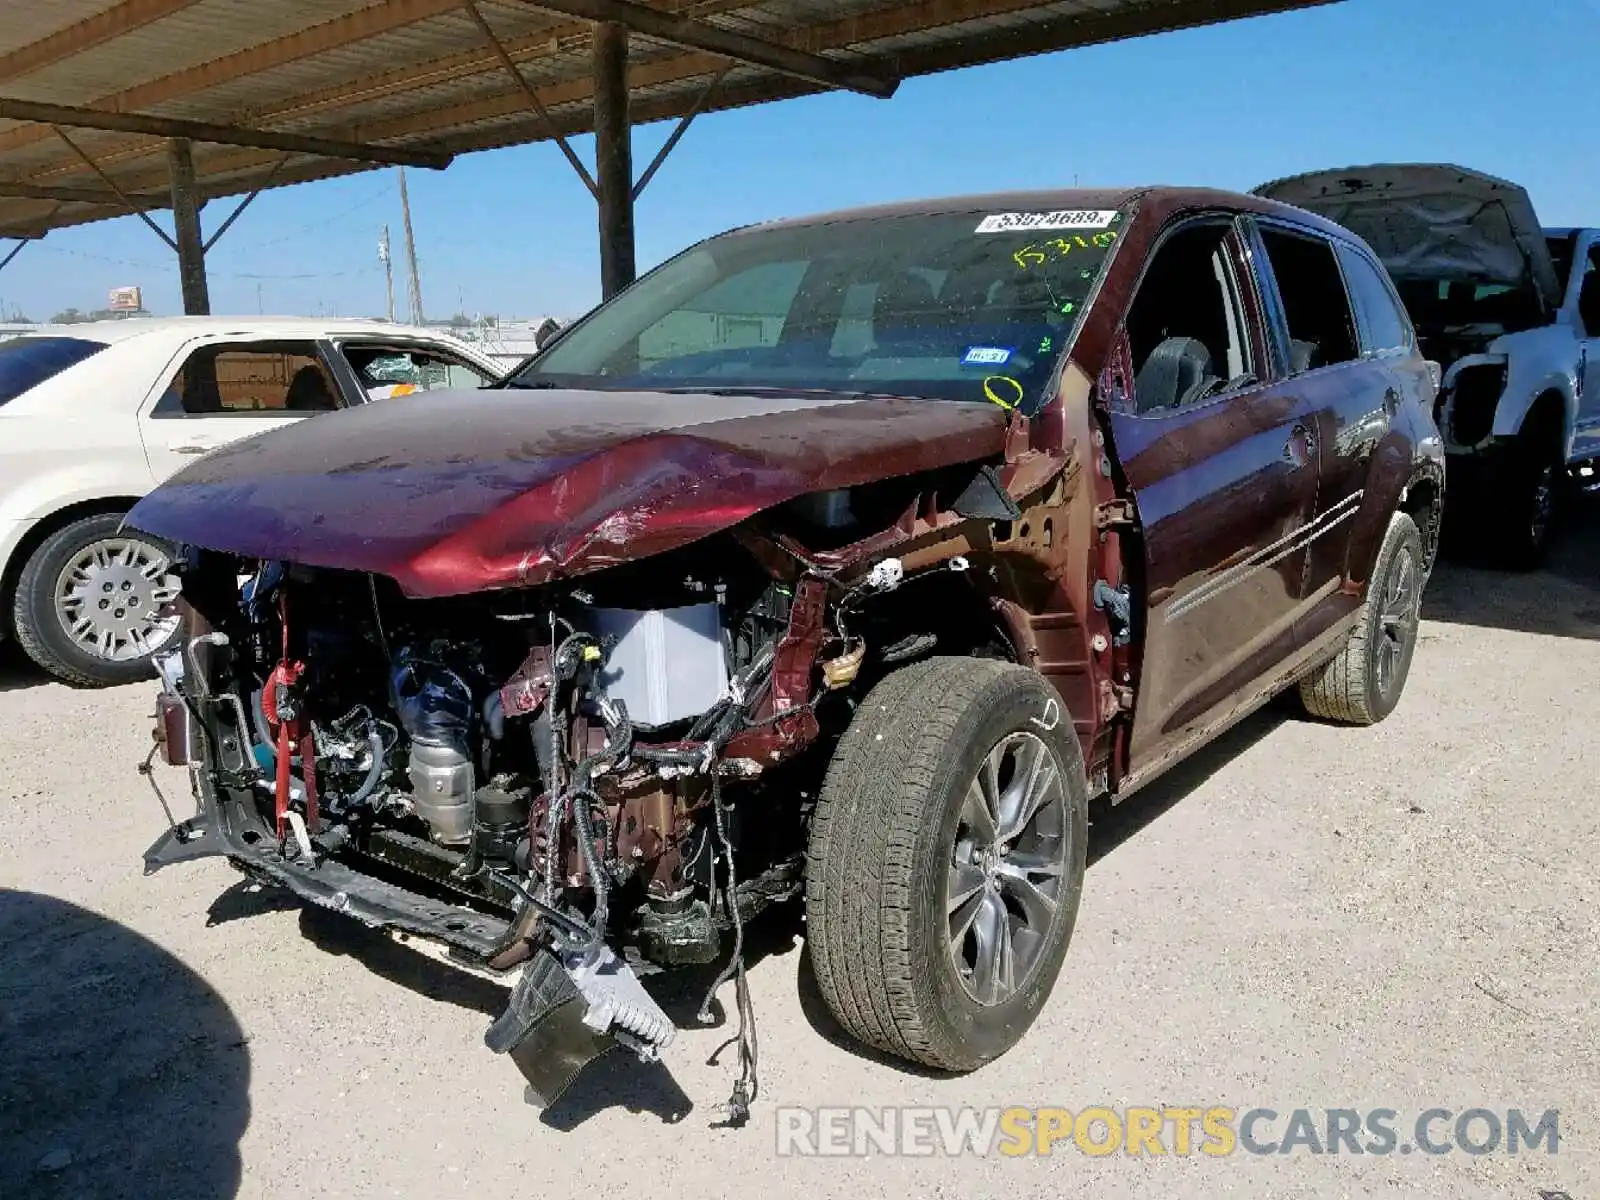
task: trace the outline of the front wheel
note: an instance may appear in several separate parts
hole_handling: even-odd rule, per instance
[[[1038,1016],[1060,970],[1079,907],[1086,861],[1088,788],[1074,726],[1055,691],[1035,672],[1004,662],[937,657],[897,671],[869,692],[837,749],[816,809],[808,853],[807,888],[808,949],[822,996],[847,1032],[870,1047],[928,1066],[964,1072],[1010,1050]]]
[[[101,514],[77,520],[50,535],[33,551],[20,573],[14,603],[13,622],[18,642],[34,663],[63,681],[82,686],[107,686],[140,680],[154,674],[150,658],[177,642],[181,619],[168,608],[179,591],[166,547],[133,530],[124,530],[119,514]]]
[[[1533,570],[1543,565],[1549,554],[1558,521],[1564,463],[1534,430],[1527,430],[1504,450],[1504,457],[1492,479],[1486,500],[1492,507],[1491,525],[1494,551],[1504,566],[1517,570]]]

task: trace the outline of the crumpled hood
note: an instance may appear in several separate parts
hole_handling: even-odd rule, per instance
[[[440,596],[540,583],[659,553],[736,524],[763,509],[800,495],[995,456],[1003,450],[1007,414],[993,404],[808,393],[737,395],[491,389],[421,393],[317,417],[233,444],[200,459],[142,500],[127,517],[130,525],[171,541],[260,558],[389,575],[413,596]]]
[[[1550,308],[1560,306],[1559,283],[1544,234],[1527,191],[1517,184],[1452,165],[1390,164],[1314,172],[1284,179],[1254,189],[1258,195],[1312,211],[1353,231],[1371,246],[1394,278],[1418,280],[1457,279],[1489,284],[1532,283]]]

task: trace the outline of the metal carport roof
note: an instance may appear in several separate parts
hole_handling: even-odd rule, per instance
[[[211,199],[368,169],[386,163],[442,168],[456,154],[589,132],[599,136],[598,169],[585,177],[600,202],[608,287],[631,274],[631,199],[648,179],[634,180],[625,132],[631,124],[678,118],[841,88],[887,98],[906,77],[1168,30],[1320,5],[1334,0],[773,0],[309,0],[12,0],[0,28],[0,237],[36,238],[53,229],[163,207],[177,208],[175,247],[204,284],[198,217],[187,210]]]

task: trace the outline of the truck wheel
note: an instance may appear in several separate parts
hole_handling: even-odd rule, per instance
[[[1538,430],[1526,430],[1510,445],[1485,497],[1494,515],[1491,523],[1494,551],[1502,563],[1510,569],[1528,571],[1542,566],[1548,556],[1558,517],[1563,467],[1549,439],[1538,435]]]
[[[156,541],[121,527],[121,514],[100,514],[77,520],[47,537],[28,558],[19,577],[14,602],[13,622],[18,642],[27,655],[44,670],[66,682],[83,686],[108,686],[148,678],[154,673],[150,659],[179,638],[179,617],[162,613],[179,589],[171,573],[168,550]]]
[[[1420,534],[1411,516],[1399,511],[1393,515],[1375,564],[1360,619],[1350,634],[1344,650],[1298,685],[1303,708],[1312,716],[1354,725],[1371,725],[1383,719],[1394,709],[1404,688],[1416,643],[1426,560]]]
[[[908,666],[883,679],[864,699],[833,758],[815,813],[807,862],[807,946],[823,998],[846,1031],[869,1047],[934,1068],[965,1072],[999,1056],[1016,1043],[1038,1015],[1060,970],[1079,907],[1086,861],[1088,787],[1074,725],[1055,691],[1035,672],[1010,663],[941,656]]]

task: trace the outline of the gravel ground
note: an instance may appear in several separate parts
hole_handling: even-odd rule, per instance
[[[1600,513],[1586,512],[1548,572],[1517,578],[1447,564],[1435,577],[1408,691],[1397,714],[1375,730],[1346,730],[1294,719],[1285,705],[1258,716],[1121,808],[1097,816],[1082,914],[1064,974],[1039,1022],[1012,1055],[958,1080],[908,1072],[848,1048],[822,1009],[791,922],[766,921],[751,978],[761,1034],[762,1096],[744,1131],[713,1128],[732,1079],[730,1059],[708,1064],[727,1031],[694,1028],[687,985],[667,994],[687,1026],[663,1065],[648,1070],[616,1054],[594,1066],[548,1113],[527,1106],[516,1070],[479,1040],[506,993],[329,914],[303,912],[212,859],[142,878],[138,856],[164,823],[134,765],[148,744],[149,685],[91,694],[47,683],[0,650],[0,1197],[454,1196],[613,1194],[645,1183],[653,1194],[1127,1196],[1600,1198],[1600,1020],[1595,731],[1600,713]],[[1096,1104],[1397,1109],[1406,1123],[1427,1107],[1561,1110],[1560,1154],[1087,1157],[1068,1144],[1047,1157],[801,1159],[776,1156],[776,1105],[1084,1106]]]

